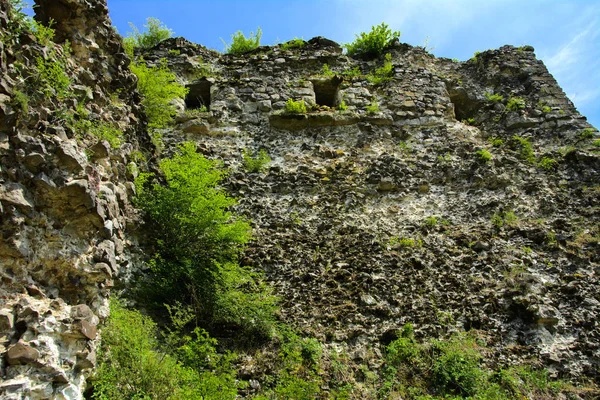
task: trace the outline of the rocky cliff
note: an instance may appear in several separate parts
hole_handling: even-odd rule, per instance
[[[532,358],[562,377],[598,379],[600,331],[596,319],[599,311],[600,213],[600,152],[594,141],[598,134],[577,111],[530,46],[486,51],[465,62],[436,58],[421,48],[397,43],[389,49],[390,58],[367,61],[346,57],[337,43],[317,37],[296,48],[262,47],[240,56],[218,54],[181,38],[169,39],[143,55],[148,65],[158,65],[162,58],[190,92],[180,103],[175,126],[161,131],[169,153],[180,142],[191,139],[207,157],[221,160],[232,171],[224,186],[240,200],[236,210],[253,220],[254,238],[242,262],[265,273],[281,298],[281,318],[333,349],[344,349],[356,365],[380,366],[381,346],[390,342],[405,323],[413,322],[418,337],[443,337],[457,330],[476,330],[491,349],[487,362],[505,366]],[[0,9],[2,77],[0,84],[1,229],[0,340],[2,379],[0,395],[9,398],[80,398],[95,363],[98,323],[107,316],[107,300],[115,279],[127,275],[141,257],[135,252],[136,216],[130,202],[140,151],[152,153],[127,56],[111,27],[104,1],[77,0],[37,1],[36,18],[42,22],[55,20],[56,35],[48,44],[29,34],[17,33],[4,0]],[[47,62],[63,65],[69,93],[44,89],[39,80]],[[263,149],[273,159],[265,170],[251,171],[243,165],[243,153],[256,154]],[[287,100],[305,101],[307,113],[285,112]],[[116,142],[98,126],[116,128],[125,134]],[[72,125],[91,120],[83,136]],[[30,99],[25,109],[20,94]]]
[[[12,399],[81,398],[86,378],[94,368],[98,338],[97,325],[107,314],[108,297],[116,276],[128,269],[131,259],[132,236],[125,233],[135,216],[129,201],[132,188],[126,167],[139,143],[145,143],[143,117],[135,90],[135,77],[129,72],[127,56],[122,52],[121,41],[112,28],[104,2],[66,1],[37,1],[36,18],[43,23],[54,19],[55,36],[51,41],[22,28],[23,18],[5,1],[0,1],[0,29],[2,33],[0,48],[0,202],[0,353],[0,398]],[[125,133],[114,146],[102,139],[97,128],[109,126]],[[83,129],[74,129],[77,112],[92,122]]]

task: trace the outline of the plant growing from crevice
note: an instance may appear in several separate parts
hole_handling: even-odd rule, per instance
[[[518,149],[520,156],[524,159],[529,162],[535,162],[535,158],[532,145],[529,139],[521,137],[515,134],[512,138],[512,145]]]
[[[503,101],[504,99],[504,97],[502,95],[493,93],[485,93],[486,100],[489,102],[494,103],[498,103]]]
[[[349,56],[358,56],[368,58],[374,58],[380,56],[386,48],[388,48],[394,41],[398,40],[401,34],[400,31],[392,31],[385,22],[372,27],[371,31],[367,33],[363,32],[356,36],[356,39],[352,42],[344,45]]]
[[[366,108],[366,110],[367,114],[372,115],[377,113],[380,111],[379,106],[376,99],[374,97],[371,102]]]
[[[321,72],[321,75],[325,77],[331,77],[335,76],[335,74],[330,68],[328,64],[323,64]]]
[[[266,169],[268,165],[271,161],[271,158],[265,149],[260,149],[257,154],[253,156],[249,149],[244,149],[243,154],[243,162],[244,166],[248,172],[260,172]]]
[[[303,114],[307,113],[307,108],[305,103],[304,100],[295,101],[291,98],[286,101],[284,109],[284,112],[288,114]]]
[[[378,85],[388,81],[393,78],[394,70],[391,60],[392,57],[390,53],[387,53],[384,58],[384,63],[382,67],[377,68],[374,72],[367,75],[366,78],[371,84]]]
[[[222,40],[225,46],[225,52],[231,54],[242,54],[249,51],[256,49],[260,46],[260,40],[262,36],[262,31],[260,27],[258,27],[256,33],[251,32],[247,38],[242,31],[238,31],[231,36],[231,43],[229,44]]]
[[[131,58],[133,59],[134,49],[139,48],[145,50],[151,49],[163,41],[173,36],[174,32],[159,20],[155,18],[149,17],[144,25],[144,31],[140,32],[136,25],[130,22],[129,25],[133,32],[128,33],[128,36],[123,39],[124,48]]]
[[[523,98],[519,97],[510,97],[506,105],[506,110],[515,112],[521,110],[525,108],[525,101]]]
[[[307,44],[306,43],[303,39],[295,37],[295,38],[279,45],[280,49],[283,51],[294,49],[298,49],[303,47]]]
[[[479,160],[480,161],[484,163],[490,163],[492,159],[492,155],[488,150],[484,149],[481,149],[477,151],[476,154]]]
[[[178,83],[175,76],[167,66],[167,61],[163,58],[158,66],[149,67],[141,60],[130,65],[131,70],[138,78],[137,88],[143,95],[142,103],[148,118],[149,127],[153,129],[158,129],[166,127],[172,120],[173,117],[176,113],[176,109],[172,102],[175,98],[184,98],[188,91],[188,89]]]

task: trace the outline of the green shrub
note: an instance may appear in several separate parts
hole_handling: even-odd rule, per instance
[[[512,138],[513,143],[519,148],[519,152],[521,157],[526,160],[530,162],[534,162],[535,158],[532,145],[529,139],[520,137],[521,136],[514,135]]]
[[[360,68],[358,66],[351,69],[347,70],[342,73],[343,76],[350,80],[361,77],[362,75]]]
[[[93,399],[130,399],[134,398],[167,399],[176,390],[180,383],[181,373],[175,360],[170,357],[159,354],[156,350],[157,346],[156,338],[156,326],[149,317],[144,316],[138,312],[125,309],[119,302],[113,299],[111,302],[110,317],[102,332],[102,345],[99,355],[99,366],[93,381],[94,389]]]
[[[381,25],[373,26],[370,32],[368,33],[363,32],[356,36],[356,39],[351,43],[345,45],[348,55],[353,56],[359,56],[368,58],[372,58],[380,56],[386,48],[390,46],[394,40],[398,40],[401,34],[399,31],[393,31],[384,23],[379,24]]]
[[[600,139],[597,139],[593,142],[593,146],[598,147],[600,147]]]
[[[379,112],[380,110],[376,99],[372,99],[371,104],[366,107],[367,114],[375,114]]]
[[[411,151],[411,147],[410,144],[405,141],[400,141],[399,144],[399,148],[401,152],[408,155]]]
[[[280,48],[282,51],[305,47],[306,43],[303,39],[295,38],[287,42],[280,44]]]
[[[347,111],[348,107],[343,99],[338,106],[338,110],[342,112]]]
[[[494,213],[491,219],[492,224],[499,228],[505,225],[510,226],[514,226],[518,223],[518,218],[516,214],[512,211],[508,211],[501,213]]]
[[[285,113],[292,114],[303,114],[307,112],[307,108],[305,104],[304,100],[295,101],[291,98],[286,101],[285,107],[284,109]]]
[[[436,226],[438,222],[438,218],[435,216],[430,216],[425,218],[424,223],[427,226],[432,227]]]
[[[416,240],[412,238],[391,237],[387,244],[390,246],[398,246],[402,248],[416,247],[420,247],[423,243],[422,240]]]
[[[552,111],[551,107],[548,106],[545,102],[540,100],[538,103],[538,107],[541,111],[545,113],[549,113]]]
[[[71,81],[66,72],[66,59],[57,56],[54,50],[48,54],[48,59],[41,56],[36,57],[36,66],[35,73],[36,89],[42,92],[45,97],[51,97],[55,96],[59,100],[63,100],[72,96],[71,85]]]
[[[542,157],[538,164],[540,167],[546,170],[550,170],[554,169],[557,166],[558,162],[554,159],[549,157],[543,156],[545,157]]]
[[[44,26],[44,25],[33,19],[31,19],[31,29],[38,42],[44,46],[51,46],[54,44],[53,41],[55,34],[55,30],[51,28],[55,20],[50,19],[48,26]]]
[[[176,109],[171,100],[177,98],[184,98],[187,93],[188,89],[178,83],[174,74],[168,69],[166,60],[162,59],[159,66],[153,67],[148,67],[143,61],[135,62],[130,65],[131,70],[138,78],[137,88],[142,93],[143,97],[142,104],[145,110],[150,128],[164,128],[171,122],[173,117],[176,113]]]
[[[225,47],[225,51],[230,54],[241,54],[255,49],[260,46],[260,40],[262,35],[262,31],[260,27],[258,27],[255,35],[252,31],[247,39],[242,31],[238,31],[231,36],[232,40],[231,44],[228,44],[223,41]]]
[[[129,33],[127,37],[123,40],[125,49],[133,59],[133,51],[135,48],[150,49],[154,47],[163,41],[173,36],[174,32],[168,28],[159,20],[155,18],[148,17],[144,26],[145,29],[142,33],[134,24],[130,23],[129,24],[133,32]]]
[[[260,172],[264,170],[272,160],[265,149],[260,149],[257,155],[253,157],[249,150],[245,149],[243,152],[243,159],[244,165],[247,171],[252,172]]]
[[[98,357],[99,365],[92,383],[94,389],[92,398],[106,400],[153,399],[160,400],[165,399],[182,400],[186,399],[207,400],[235,399],[237,395],[237,385],[235,381],[235,371],[231,365],[231,355],[219,355],[214,347],[218,344],[202,330],[197,328],[190,334],[177,329],[177,341],[171,334],[168,338],[168,343],[173,346],[174,354],[167,354],[159,351],[159,344],[156,338],[158,332],[156,324],[149,318],[134,310],[129,310],[123,307],[117,299],[111,299],[110,316],[102,332],[102,342]]]
[[[375,72],[366,76],[367,80],[374,85],[378,85],[388,81],[392,79],[394,72],[393,65],[391,61],[391,55],[389,52],[385,57],[384,65],[376,69]]]
[[[586,128],[584,129],[578,133],[577,137],[582,140],[592,139],[596,130],[592,128]]]
[[[321,75],[325,76],[326,77],[333,77],[335,74],[330,68],[328,64],[324,64],[322,67]]]
[[[484,371],[480,368],[481,356],[480,351],[474,340],[465,335],[461,335],[454,337],[447,341],[435,341],[433,345],[433,351],[432,376],[434,385],[442,392],[467,396],[471,396],[475,395],[483,384],[486,377]]]
[[[523,98],[519,97],[510,97],[508,101],[506,107],[507,110],[512,111],[517,111],[521,110],[525,108],[525,101]]]
[[[401,336],[389,344],[386,348],[385,357],[386,363],[395,367],[398,367],[404,363],[417,361],[420,357],[421,347],[415,340],[412,324],[407,324],[402,328]]]
[[[21,115],[26,115],[29,110],[29,96],[23,92],[19,90],[14,90],[13,92],[11,104],[18,110]]]
[[[275,299],[259,276],[237,264],[238,255],[251,234],[249,223],[227,211],[236,201],[216,186],[227,174],[217,162],[208,160],[196,152],[193,143],[185,143],[180,145],[176,154],[171,158],[160,161],[159,166],[164,175],[164,185],[148,174],[141,174],[136,180],[136,203],[146,214],[149,232],[155,233],[151,240],[155,253],[149,264],[149,271],[141,278],[140,298],[150,307],[161,308],[163,304],[178,302],[193,307],[199,319],[205,321],[208,328],[222,324],[265,336],[270,335]]]
[[[503,139],[499,138],[490,138],[489,140],[490,144],[494,147],[499,147],[503,146],[504,142]]]
[[[502,95],[498,94],[494,94],[486,93],[485,96],[487,101],[494,103],[502,102],[504,99],[504,97]]]
[[[478,156],[479,160],[485,163],[489,163],[492,159],[492,155],[488,150],[484,149],[481,149],[477,151],[476,154]]]

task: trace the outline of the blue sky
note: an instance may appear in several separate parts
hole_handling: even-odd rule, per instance
[[[263,32],[262,44],[272,44],[298,37],[306,39],[321,35],[341,43],[352,42],[356,33],[370,30],[371,26],[384,22],[394,29],[402,32],[401,41],[414,45],[422,45],[426,42],[434,55],[465,60],[475,52],[510,44],[517,46],[527,44],[535,47],[537,57],[543,61],[582,114],[595,126],[600,128],[600,0],[431,0],[427,1],[413,0],[261,0],[107,0],[113,23],[123,35],[130,31],[128,21],[141,28],[147,17],[155,17],[163,22],[178,35],[221,52],[224,48],[221,38],[229,42],[232,33],[241,30],[247,34],[260,26]]]

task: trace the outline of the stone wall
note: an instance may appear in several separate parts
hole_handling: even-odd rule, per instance
[[[255,239],[244,254],[243,263],[264,272],[282,299],[282,318],[334,349],[347,351],[356,365],[379,366],[382,346],[392,340],[404,323],[413,322],[419,337],[443,337],[457,330],[474,329],[495,352],[485,361],[509,365],[533,357],[558,374],[597,379],[600,333],[596,321],[598,310],[600,163],[599,151],[579,136],[588,125],[529,46],[485,51],[466,63],[436,58],[421,48],[397,43],[389,49],[394,73],[381,85],[366,78],[384,64],[383,58],[366,62],[345,56],[337,43],[318,37],[299,48],[263,47],[241,56],[222,55],[181,38],[168,39],[143,56],[153,66],[163,58],[192,95],[179,101],[175,126],[162,131],[169,155],[180,141],[193,140],[207,157],[221,160],[232,171],[224,186],[240,200],[236,210],[252,219]],[[36,19],[56,21],[55,51],[64,55],[66,39],[72,48],[67,67],[77,97],[61,105],[68,112],[83,102],[92,119],[118,126],[126,135],[118,149],[89,135],[75,135],[50,98],[25,113],[18,111],[15,92],[24,86],[23,78],[50,49],[26,34],[0,43],[0,349],[0,398],[80,399],[95,365],[99,323],[107,316],[107,303],[112,287],[138,264],[136,214],[130,203],[139,150],[152,155],[135,82],[102,0],[37,0]],[[244,168],[242,153],[265,149],[273,159],[266,171],[250,172]],[[287,99],[304,100],[310,110],[304,114],[284,113]],[[0,30],[9,31],[6,0],[0,0]],[[523,108],[512,112],[505,107],[509,97],[523,98]],[[529,156],[514,135],[531,142]],[[502,94],[503,102],[491,102],[485,94]]]
[[[164,57],[184,85],[210,87],[210,103],[208,112],[185,112],[183,103],[176,128],[163,132],[169,144],[194,139],[204,154],[221,160],[233,170],[226,187],[241,200],[237,209],[253,220],[256,238],[246,253],[244,262],[264,272],[282,297],[282,317],[335,349],[346,348],[357,365],[366,363],[377,369],[381,345],[390,341],[404,324],[412,321],[421,337],[444,336],[456,330],[477,329],[485,342],[496,351],[489,361],[512,365],[528,357],[539,360],[557,374],[597,376],[599,330],[593,321],[598,307],[598,214],[594,213],[600,167],[598,151],[578,138],[583,129],[591,129],[529,46],[486,51],[463,63],[434,57],[421,48],[399,43],[392,48],[393,77],[383,84],[374,84],[366,77],[384,64],[384,60],[360,61],[345,56],[338,45],[320,37],[311,40],[301,49],[282,50],[280,46],[260,48],[244,56],[219,55],[180,38],[166,41],[144,56],[152,64]],[[273,159],[269,168],[259,174],[244,170],[242,152],[255,152],[264,148]],[[324,89],[337,85],[336,102],[344,101],[347,109],[315,103]],[[283,113],[287,99],[304,100],[310,109],[305,115]],[[523,108],[513,111],[505,107],[510,98],[522,98]],[[516,137],[530,141],[532,154],[526,157]],[[518,219],[499,227],[492,220],[514,215]],[[492,93],[505,97],[499,103],[488,99]],[[486,161],[477,154],[484,149],[492,157]],[[376,103],[379,111],[369,112],[367,107]],[[323,74],[324,63],[334,74]],[[358,67],[361,76],[349,76]]]

